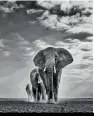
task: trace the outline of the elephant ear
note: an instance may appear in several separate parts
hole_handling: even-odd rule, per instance
[[[33,61],[35,65],[36,66],[40,68],[40,69],[44,69],[45,64],[45,60],[43,55],[44,51],[42,50],[38,52],[34,58]]]
[[[56,48],[56,50],[58,54],[57,63],[56,63],[58,68],[61,67],[59,68],[63,68],[69,64],[71,64],[73,62],[73,58],[71,54],[66,50],[63,48]]]

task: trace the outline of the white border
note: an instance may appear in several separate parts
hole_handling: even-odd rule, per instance
[[[94,34],[94,7],[93,7],[93,34]],[[94,84],[93,84],[93,100],[94,100]],[[93,113],[94,113],[94,101],[93,101]],[[93,77],[93,83],[94,83],[94,77]],[[94,6],[94,1],[93,1],[93,6]],[[93,36],[93,40],[94,40],[94,36]],[[94,47],[93,47],[93,51],[94,51]],[[94,52],[93,52],[93,56],[94,56]],[[93,60],[93,64],[94,64],[94,60]],[[93,67],[93,71],[94,71],[94,67]],[[93,41],[93,44],[94,44],[94,41]],[[94,75],[93,76],[94,76]]]
[[[1,1],[46,1],[44,0],[0,0]],[[45,0],[48,1],[90,1],[88,0]],[[89,0],[92,1],[94,0]]]

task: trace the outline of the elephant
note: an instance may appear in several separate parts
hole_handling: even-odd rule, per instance
[[[40,101],[41,97],[44,103],[45,101],[46,103],[46,90],[43,82],[41,78],[39,73],[39,69],[37,68],[35,68],[31,71],[30,76],[30,81],[32,85],[32,90],[34,101],[36,102]]]
[[[63,48],[48,47],[46,48],[41,50],[37,53],[33,59],[33,61],[36,67],[37,66],[39,68],[39,72],[45,86],[48,98],[48,103],[58,103],[58,93],[59,85],[61,77],[62,69],[69,64],[71,64],[73,62],[73,58],[71,54],[65,49]],[[44,74],[45,72],[45,76],[43,76]]]
[[[30,99],[32,99],[32,85],[31,84],[27,84],[25,89],[28,96],[28,101],[29,103]]]

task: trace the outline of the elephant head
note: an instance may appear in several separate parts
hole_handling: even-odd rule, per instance
[[[73,60],[72,56],[68,51],[63,48],[59,48],[49,47],[47,48],[42,50],[37,53],[33,60],[35,65],[35,66],[39,67],[40,70],[45,71],[46,75],[47,84],[43,83],[48,87],[46,87],[48,92],[47,91],[48,95],[48,100],[49,102],[53,102],[54,96],[53,94],[56,92],[57,95],[58,87],[57,89],[58,85],[59,76],[60,74],[58,73],[60,73],[62,68],[63,68],[69,64],[73,62]],[[55,95],[56,99],[58,98]]]

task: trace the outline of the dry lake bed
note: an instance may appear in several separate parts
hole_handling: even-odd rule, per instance
[[[47,113],[71,113],[78,112],[76,113],[80,112],[87,113],[85,112],[89,113],[87,112],[92,113],[93,111],[93,100],[91,99],[71,99],[67,100],[59,100],[61,101],[57,104],[53,104],[39,103],[28,102],[21,100],[0,100],[0,112],[4,113],[11,112],[16,113],[14,112],[21,113],[19,112],[26,113],[44,113],[42,112]]]

